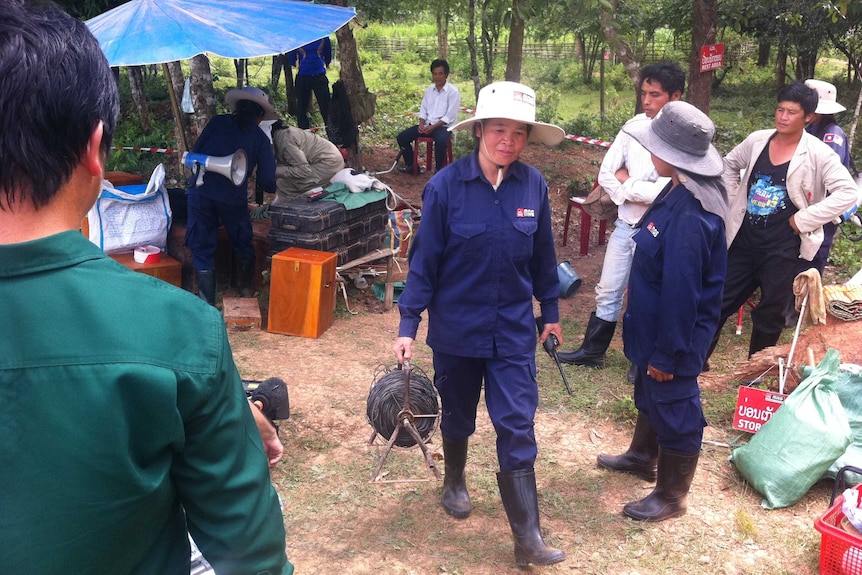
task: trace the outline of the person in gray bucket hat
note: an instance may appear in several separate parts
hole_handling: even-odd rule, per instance
[[[658,175],[672,179],[645,214],[634,237],[636,245],[628,287],[628,304],[623,317],[624,354],[636,367],[634,402],[639,412],[638,427],[628,450],[620,455],[598,455],[599,467],[641,477],[656,476],[655,488],[647,497],[624,505],[622,514],[640,521],[661,521],[687,513],[687,497],[696,469],[706,420],[703,414],[697,380],[719,320],[727,257],[724,221],[726,198],[722,180],[723,160],[711,143],[715,130],[712,121],[697,108],[680,100],[667,103],[652,121],[633,124],[623,129],[651,153]]]

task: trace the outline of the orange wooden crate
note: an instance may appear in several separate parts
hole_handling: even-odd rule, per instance
[[[334,319],[337,254],[292,247],[272,256],[269,310],[267,328],[269,332],[313,338],[317,338],[332,325]]]
[[[133,253],[111,254],[110,257],[132,270],[161,279],[178,287],[181,287],[182,281],[182,267],[180,262],[170,257],[166,253],[162,252],[159,262],[150,264],[135,262]]]
[[[228,331],[243,331],[261,328],[261,314],[258,299],[253,297],[246,298],[240,297],[224,297],[222,302],[223,306],[223,315]]]

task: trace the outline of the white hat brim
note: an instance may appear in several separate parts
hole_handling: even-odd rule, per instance
[[[525,123],[531,126],[529,142],[540,143],[549,146],[554,146],[560,143],[564,139],[566,134],[564,130],[558,126],[542,122],[531,122],[518,119],[513,121]],[[495,118],[484,118],[474,117],[462,121],[449,128],[449,131],[472,129],[472,125],[483,120],[493,119]],[[508,118],[499,118],[502,119],[510,119]]]
[[[823,115],[827,115],[834,114],[845,111],[847,109],[844,106],[833,100],[819,100],[815,113]]]

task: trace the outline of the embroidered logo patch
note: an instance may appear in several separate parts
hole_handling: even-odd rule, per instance
[[[656,226],[655,226],[654,222],[650,222],[647,226],[647,229],[653,237],[657,237],[660,233]]]
[[[528,208],[518,208],[516,212],[516,217],[521,218],[527,217],[530,218],[535,218],[535,210]]]
[[[828,143],[833,143],[839,146],[843,146],[844,140],[839,134],[833,133],[826,133],[823,138],[823,142]]]

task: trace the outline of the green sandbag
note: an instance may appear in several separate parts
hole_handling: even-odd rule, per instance
[[[852,434],[852,443],[843,454],[830,466],[825,475],[828,479],[835,479],[838,471],[843,467],[848,466],[862,468],[862,366],[851,364],[845,364],[836,377],[833,386],[840,400],[848,419]],[[862,483],[862,476],[849,472],[844,475],[846,484],[850,486]]]
[[[762,507],[769,509],[787,507],[797,502],[808,490],[845,451],[853,438],[849,423],[833,383],[839,372],[839,356],[836,350],[830,349],[823,360],[785,400],[783,404],[750,440],[748,444],[734,450],[730,459],[748,483],[763,496]]]

